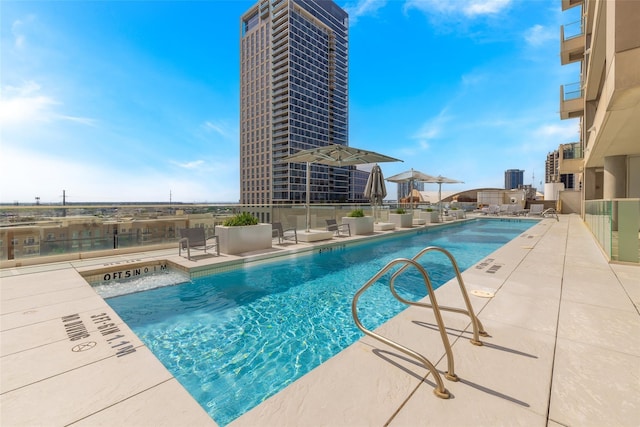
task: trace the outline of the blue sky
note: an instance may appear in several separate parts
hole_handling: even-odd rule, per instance
[[[0,203],[61,202],[64,189],[69,202],[170,201],[191,202],[238,202],[239,194],[239,18],[255,1],[232,0],[174,1],[4,1],[0,2],[1,45],[0,104],[1,135]],[[447,186],[447,190],[503,186],[505,169],[524,169],[525,183],[542,187],[546,154],[562,143],[578,141],[578,120],[559,120],[559,86],[579,80],[579,65],[559,65],[559,26],[579,20],[579,7],[562,13],[559,0],[337,0],[350,14],[350,145],[399,158],[405,162],[381,164],[385,177],[413,168],[429,174],[456,178],[466,183]],[[395,184],[389,184],[390,197],[395,198]],[[427,184],[424,190],[437,190],[436,184]]]

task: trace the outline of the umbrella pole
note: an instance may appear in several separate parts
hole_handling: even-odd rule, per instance
[[[441,201],[441,183],[439,183],[439,194],[438,192],[439,198],[438,204],[439,206],[440,217],[441,223],[443,220],[443,215]]]
[[[306,182],[306,232],[308,233],[310,230],[310,174],[310,162],[307,162],[307,166],[306,173],[307,177]]]

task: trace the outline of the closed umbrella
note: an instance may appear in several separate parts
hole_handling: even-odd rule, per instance
[[[379,165],[376,164],[372,169],[367,181],[364,192],[364,197],[368,198],[371,202],[373,211],[374,221],[377,223],[376,211],[375,210],[377,205],[381,205],[384,198],[387,194],[386,187],[382,171]]]
[[[310,163],[316,163],[334,166],[345,166],[384,162],[388,162],[403,161],[391,157],[374,152],[337,144],[330,144],[325,146],[300,151],[294,154],[284,157],[282,160],[289,162],[307,162],[306,175],[306,231],[309,232],[310,228]]]

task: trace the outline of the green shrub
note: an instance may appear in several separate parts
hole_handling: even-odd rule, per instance
[[[427,208],[426,211],[429,212],[433,212],[433,209],[431,208]]]
[[[346,216],[351,217],[365,217],[363,209],[354,209]]]
[[[232,217],[227,219],[223,222],[223,226],[238,226],[257,225],[259,222],[257,218],[246,212],[241,213],[237,214]]]
[[[398,214],[405,214],[406,212],[406,210],[401,208],[397,208],[399,209],[396,209],[395,213]]]

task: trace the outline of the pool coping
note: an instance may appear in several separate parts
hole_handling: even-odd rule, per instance
[[[504,266],[491,274],[475,266],[462,273],[471,286],[497,290],[496,296],[488,301],[472,297],[480,318],[494,337],[486,340],[492,346],[473,348],[465,343],[466,328],[456,319],[445,318],[451,336],[457,336],[454,347],[461,383],[446,383],[456,398],[443,400],[433,397],[429,377],[424,382],[416,365],[395,355],[391,361],[380,358],[390,350],[366,337],[239,418],[230,425],[363,425],[378,424],[403,425],[420,423],[453,425],[462,412],[475,425],[510,424],[515,418],[532,425],[610,423],[629,425],[637,419],[639,386],[616,376],[616,392],[575,371],[585,350],[609,362],[591,368],[633,366],[638,371],[640,356],[637,341],[630,341],[640,330],[637,307],[630,301],[638,301],[640,275],[636,266],[609,265],[579,218],[563,215],[558,222],[549,219],[540,221],[546,231],[537,236],[517,238],[500,249],[500,260],[525,252],[508,275]],[[80,274],[113,263],[117,267],[133,260],[167,259],[180,265],[198,263],[197,269],[208,269],[204,259],[184,262],[168,250],[30,267],[5,269],[0,276],[2,294],[0,416],[3,425],[53,424],[118,425],[216,425],[209,417],[84,280]],[[601,340],[595,343],[572,323],[572,313],[589,318],[592,314],[624,320],[613,338],[601,335],[597,323],[592,331]],[[410,338],[417,328],[425,352],[438,347],[423,339],[427,317],[421,326],[401,315],[382,326],[387,333]],[[624,290],[631,300],[619,296],[581,295],[564,284],[577,282],[596,288],[603,282]],[[542,308],[529,293],[530,284],[548,280]],[[491,376],[471,367],[480,360],[493,370],[496,354],[500,356],[499,374]],[[501,310],[513,311],[533,314],[526,319],[501,315]],[[96,343],[90,350],[73,352],[72,348],[89,341]],[[435,293],[446,300],[452,286],[446,284]],[[522,365],[531,357],[539,351],[538,363]],[[509,391],[518,380],[526,391]],[[119,341],[106,341],[120,332],[125,337]],[[254,261],[268,258],[271,254],[254,254]],[[132,344],[135,351],[116,353]],[[129,341],[124,346],[113,348],[114,342]],[[366,388],[362,378],[378,386]],[[87,332],[90,337],[71,341]],[[315,248],[291,248],[303,252]],[[514,350],[496,352],[497,347]],[[429,358],[440,360],[437,352]],[[617,350],[607,341],[616,341]],[[510,369],[510,362],[521,371]]]

